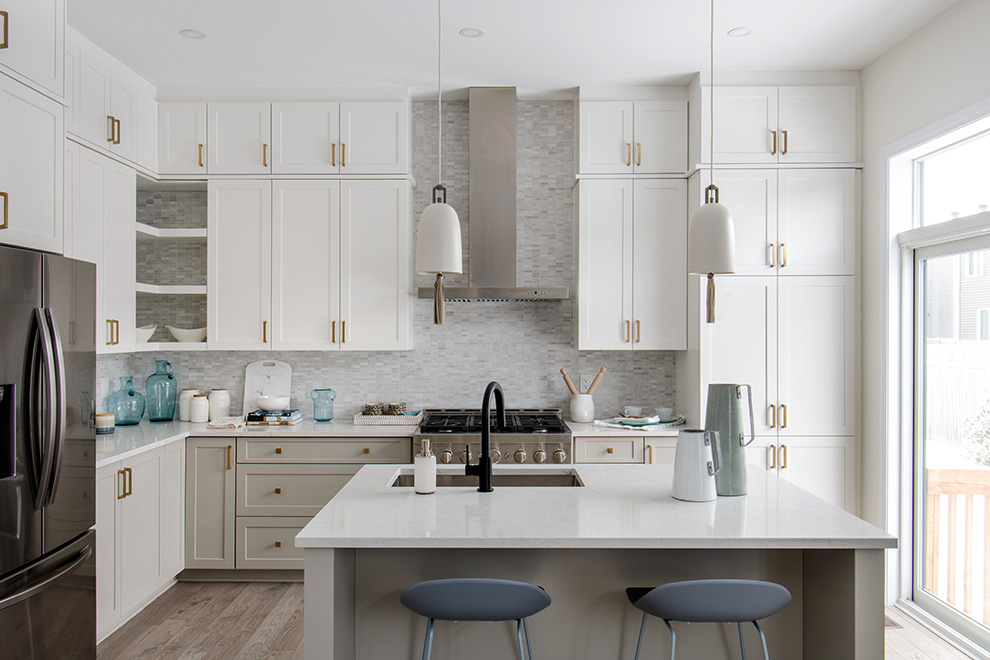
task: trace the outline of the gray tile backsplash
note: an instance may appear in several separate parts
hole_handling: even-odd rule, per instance
[[[411,410],[432,406],[478,407],[487,381],[500,381],[510,407],[554,406],[568,410],[570,396],[558,370],[564,366],[577,384],[580,374],[595,374],[602,365],[609,369],[595,395],[596,417],[617,414],[623,405],[672,406],[674,402],[674,352],[577,351],[573,346],[573,301],[546,303],[448,303],[446,326],[432,325],[432,300],[414,301],[414,350],[398,352],[185,352],[137,353],[99,357],[98,364],[97,407],[103,411],[107,394],[118,387],[120,375],[133,375],[140,390],[154,369],[156,358],[170,360],[182,387],[228,387],[232,393],[232,413],[241,413],[245,365],[258,359],[279,359],[293,366],[292,403],[309,416],[313,411],[307,395],[312,388],[331,387],[337,391],[335,410],[338,417],[351,417],[370,401],[406,401]],[[518,193],[517,276],[519,285],[567,286],[575,296],[574,248],[576,227],[573,182],[575,105],[567,101],[519,101],[518,106]],[[465,274],[446,278],[447,285],[468,284],[468,109],[466,101],[444,103],[444,185],[462,223],[465,259]],[[413,210],[414,224],[428,203],[437,175],[435,102],[413,102],[415,192]],[[206,193],[153,193],[138,201],[139,212],[156,226],[205,226],[205,199],[193,198]],[[198,313],[184,296],[138,296],[138,323],[167,322],[199,328]],[[188,255],[158,254],[152,272],[164,278],[160,283],[185,283],[203,272],[203,263]],[[416,286],[431,286],[433,277],[417,275]]]

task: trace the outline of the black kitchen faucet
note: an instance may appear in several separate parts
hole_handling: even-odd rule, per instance
[[[490,437],[491,429],[490,408],[492,395],[494,394],[496,409],[496,425],[499,430],[504,429],[506,425],[506,418],[503,392],[499,383],[492,381],[488,385],[485,391],[482,407],[481,448],[478,465],[465,464],[465,474],[471,476],[475,475],[479,477],[478,492],[492,492],[492,461],[490,455],[491,442]],[[470,450],[468,446],[466,456],[470,456]]]

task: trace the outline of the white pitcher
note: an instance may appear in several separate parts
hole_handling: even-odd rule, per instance
[[[721,452],[719,446],[718,432],[701,430],[680,430],[676,444],[672,491],[672,497],[679,500],[698,502],[715,500],[717,496],[715,476],[721,468]]]

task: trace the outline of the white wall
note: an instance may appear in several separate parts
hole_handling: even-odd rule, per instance
[[[861,515],[878,526],[884,524],[884,475],[886,354],[885,295],[887,280],[884,260],[890,246],[885,215],[885,166],[882,153],[888,146],[975,103],[990,98],[990,0],[962,0],[862,70],[863,155],[864,159],[862,233],[861,295],[863,388]]]

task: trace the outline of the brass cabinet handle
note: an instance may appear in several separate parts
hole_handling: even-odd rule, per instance
[[[336,320],[334,320],[331,325],[332,329],[331,334],[331,341],[332,343],[336,343]]]
[[[266,320],[264,321],[263,322],[263,343],[267,343],[267,325],[268,321]]]
[[[647,447],[649,455],[649,464],[654,464],[654,447],[652,444],[648,444]]]
[[[115,119],[112,115],[107,115],[108,122],[109,134],[107,141],[112,144],[114,141]]]
[[[0,49],[5,49],[9,47],[8,38],[8,34],[9,16],[8,12],[4,10],[0,10],[0,14],[3,18],[2,43],[0,41]]]
[[[275,490],[275,494],[280,494],[282,493],[282,489],[280,487],[276,487]]]
[[[636,342],[639,343],[641,342],[641,324],[640,320],[636,320]]]
[[[625,323],[626,329],[626,337],[625,341],[626,343],[630,343],[631,339],[631,335],[630,334],[631,330],[630,321],[626,319]]]
[[[788,151],[788,131],[784,130],[780,132],[782,132],[783,142],[781,153],[782,155],[786,155]]]
[[[632,164],[632,143],[626,143],[627,145],[627,166],[631,166]]]
[[[331,146],[331,164],[332,166],[336,166],[336,143],[332,143]]]
[[[119,336],[120,338],[119,325],[120,324],[119,320],[114,320],[114,345],[119,345]]]
[[[204,144],[198,144],[198,164],[200,167],[204,167],[203,156]]]
[[[131,468],[127,467],[124,470],[127,484],[127,488],[125,493],[125,497],[133,494],[133,473]]]
[[[787,447],[785,443],[781,445],[782,454],[782,458],[781,469],[787,469]]]
[[[7,192],[0,192],[0,198],[2,198],[2,205],[3,221],[0,225],[0,230],[8,228],[8,209],[9,211],[8,198],[9,196]]]
[[[268,166],[267,157],[267,150],[268,146],[266,142],[263,145],[263,166],[267,167]]]
[[[371,452],[370,448],[367,448],[367,447],[363,449],[363,454],[370,454]]]
[[[771,155],[776,155],[777,151],[777,133],[776,129],[771,131],[772,138]]]
[[[346,165],[346,145],[345,143],[341,143],[341,167],[347,166]]]
[[[126,474],[123,469],[118,469],[117,472],[118,477],[124,477],[122,481],[118,478],[118,490],[120,494],[116,495],[118,500],[126,498],[127,494],[126,489]]]
[[[281,541],[276,541],[274,545],[275,545],[275,548],[281,548],[282,546],[282,545]]]
[[[121,144],[121,124],[119,119],[115,118],[114,117],[113,121],[116,133],[115,140],[114,138],[113,144]]]
[[[342,328],[341,339],[341,343],[345,343],[346,341],[346,321],[341,321]]]
[[[110,319],[106,319],[105,324],[106,324],[107,340],[105,343],[108,346],[112,345],[112,327]]]
[[[614,452],[613,448],[612,447],[608,447],[605,451],[609,454],[613,454]]]
[[[781,428],[787,428],[787,407],[784,403],[780,405],[782,419]]]
[[[232,468],[231,463],[231,459],[232,445],[228,445],[226,448],[226,470],[231,470]]]
[[[782,253],[781,256],[781,264],[780,264],[782,268],[787,266],[787,252],[786,243],[781,243],[780,248]]]
[[[770,428],[776,428],[777,420],[777,412],[775,404],[770,404],[770,411],[772,416],[772,420],[770,424]]]
[[[642,156],[642,143],[638,141],[637,146],[637,160],[636,164],[637,166],[641,166]]]
[[[769,469],[776,469],[776,454],[777,450],[776,445],[772,444],[769,447],[770,450],[771,462]]]
[[[775,244],[771,243],[768,248],[769,262],[770,262],[769,266],[773,269],[776,265],[776,253]]]
[[[282,454],[282,449],[281,447],[277,447],[276,449],[275,447],[275,454],[279,455]]]

